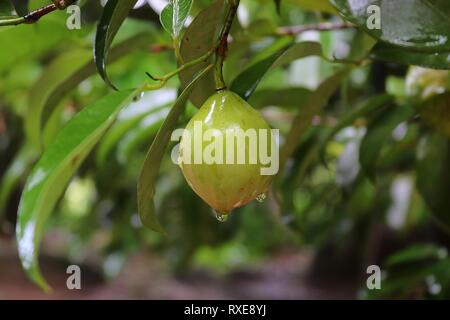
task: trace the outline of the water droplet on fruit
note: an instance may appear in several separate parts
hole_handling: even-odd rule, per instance
[[[219,212],[215,210],[214,211],[215,215],[217,220],[220,222],[226,222],[228,218],[228,214],[224,214]]]
[[[145,93],[143,92],[140,93],[133,98],[133,101],[136,102],[142,99]]]
[[[264,201],[267,197],[266,193],[261,193],[263,194],[259,194],[256,198],[257,201],[261,203],[264,202]]]

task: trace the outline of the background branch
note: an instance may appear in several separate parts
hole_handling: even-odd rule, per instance
[[[353,28],[354,26],[353,24],[346,22],[339,22],[335,23],[327,22],[326,23],[310,24],[295,26],[278,27],[277,31],[277,35],[294,35],[308,31],[324,31],[339,30]]]
[[[0,20],[0,26],[10,26],[24,24],[31,24],[37,22],[39,19],[48,14],[59,9],[63,10],[78,0],[52,0],[52,4],[46,6],[33,11],[22,17],[14,17],[3,20]]]

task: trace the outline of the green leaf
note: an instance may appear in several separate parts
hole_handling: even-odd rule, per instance
[[[392,255],[387,259],[386,264],[389,268],[390,267],[401,264],[417,262],[418,261],[428,259],[435,259],[439,258],[440,254],[442,248],[430,243],[425,244],[420,244],[412,245],[405,249]]]
[[[165,233],[163,228],[158,221],[156,215],[153,199],[155,192],[155,183],[166,147],[170,139],[172,132],[175,127],[180,116],[183,112],[190,95],[196,83],[206,76],[213,66],[210,65],[194,78],[190,84],[185,88],[177,99],[174,105],[170,111],[152,143],[145,160],[140,175],[138,185],[138,208],[140,217],[143,225],[153,230],[160,232]]]
[[[17,186],[28,170],[29,167],[34,159],[36,155],[35,153],[29,145],[24,145],[17,154],[11,162],[10,166],[6,169],[0,182],[0,217],[4,214],[6,214],[5,209],[8,201],[13,190]]]
[[[413,116],[414,110],[405,104],[400,106],[390,106],[369,124],[366,134],[361,142],[359,155],[361,167],[367,176],[373,181],[375,181],[376,174],[376,165],[382,149],[386,142],[392,134],[393,131],[399,124],[408,120]]]
[[[298,108],[298,106],[304,104],[311,93],[309,89],[299,87],[297,88],[275,89],[267,89],[255,91],[249,99],[250,105],[255,108],[260,108],[268,106],[275,106],[291,108]]]
[[[80,32],[76,30],[68,32],[65,24],[65,20],[62,20],[58,12],[47,16],[34,26],[27,25],[23,25],[8,27],[0,27],[0,42],[3,50],[0,50],[0,73],[10,70],[11,66],[21,61],[27,60],[31,61],[55,48],[59,44],[70,42],[71,37],[75,37]]]
[[[336,9],[330,4],[328,0],[283,0],[287,3],[289,3],[297,6],[305,10],[318,11],[335,14],[336,13]]]
[[[321,44],[317,42],[307,41],[295,43],[284,52],[281,55],[275,62],[273,66],[274,68],[283,66],[289,64],[294,61],[300,59],[311,56],[318,56],[328,61],[332,62],[332,60],[325,56],[323,52]]]
[[[205,54],[215,46],[217,40],[223,14],[224,0],[217,0],[199,13],[187,28],[181,41],[180,50],[183,61],[191,61]],[[196,84],[191,95],[190,100],[195,106],[199,107],[215,92],[215,88],[213,72],[212,71]],[[190,82],[194,75],[205,68],[211,61],[205,61],[185,70],[179,74],[182,88],[185,88]]]
[[[170,110],[169,106],[165,106],[157,109],[152,112],[153,113],[148,114],[137,123],[136,123],[134,127],[127,131],[123,138],[119,143],[117,147],[117,156],[121,163],[125,163],[131,159],[133,155],[137,150],[136,149],[146,142],[148,143],[155,136],[168,114]]]
[[[48,148],[34,167],[27,181],[20,201],[16,234],[20,258],[27,275],[37,284],[46,291],[50,289],[40,272],[38,261],[39,244],[43,235],[45,224],[58,199],[62,195],[67,184],[86,157],[106,131],[112,124],[121,108],[129,104],[139,91],[129,90],[110,94],[84,109],[68,122]]]
[[[80,50],[71,51],[62,55],[52,62],[30,90],[28,111],[25,120],[25,127],[28,138],[35,146],[40,147],[42,143],[42,128],[54,110],[67,93],[73,90],[84,80],[95,73],[96,68],[89,51],[78,49]],[[114,62],[132,50],[136,50],[145,46],[151,37],[150,33],[140,33],[119,43],[112,48],[109,55],[110,62]]]
[[[13,13],[14,7],[13,9],[12,2],[1,2],[0,5],[0,19],[2,19],[11,18]],[[15,18],[15,15],[14,16]]]
[[[393,1],[373,0],[361,0],[357,1],[341,0],[331,0],[344,18],[354,23],[376,38],[394,45],[414,50],[436,53],[434,52],[450,51],[450,3],[446,0],[397,0]],[[375,25],[373,19],[379,14],[380,25]]]
[[[172,0],[162,11],[160,15],[160,19],[161,23],[165,30],[171,34],[173,38],[178,38],[184,26],[185,22],[189,15],[190,10],[192,6],[192,0]]]
[[[132,143],[129,138],[130,132],[144,130],[147,128],[141,126],[146,126],[146,124],[143,120],[153,114],[157,113],[163,109],[167,108],[169,102],[172,104],[175,99],[175,89],[160,90],[144,94],[142,98],[132,104],[118,116],[116,123],[114,125],[103,138],[96,151],[96,162],[98,167],[101,167],[108,159],[114,148],[119,145],[122,145],[124,139]],[[155,134],[159,128],[160,124],[152,133]],[[153,126],[151,119],[147,119],[150,123]],[[116,155],[120,158],[119,151]],[[139,138],[139,133],[135,135]],[[130,135],[134,136],[135,132]]]
[[[256,89],[263,77],[276,61],[289,47],[289,45],[274,54],[265,59],[260,61],[253,65],[249,67],[241,73],[234,79],[230,85],[230,90],[240,95],[243,99],[247,100]]]
[[[400,48],[384,43],[378,43],[374,48],[371,54],[371,58],[382,61],[408,65],[414,65],[428,68],[439,69],[443,69],[450,70],[450,53],[446,52],[434,53],[418,52],[407,50]]]
[[[94,58],[97,69],[100,75],[105,82],[113,88],[116,89],[108,77],[106,70],[106,63],[108,52],[113,40],[122,24],[138,0],[109,0],[105,6],[97,28],[94,47]]]
[[[63,84],[69,79],[91,60],[91,53],[87,50],[78,49],[80,50],[70,51],[62,55],[53,61],[46,69],[42,76],[37,80],[35,85],[31,88],[28,101],[29,105],[25,121],[25,129],[29,140],[36,146],[40,146],[41,142],[41,127],[42,115],[48,101],[53,93]],[[55,103],[52,107],[56,106],[57,102]]]
[[[10,0],[13,5],[16,12],[19,16],[25,16],[28,12],[28,0]]]
[[[450,233],[450,202],[450,198],[447,193],[450,187],[450,172],[449,168],[450,162],[450,145],[448,140],[437,134],[432,134],[427,137],[419,146],[417,154],[418,161],[417,168],[417,186],[420,193],[429,209],[435,221],[446,231]]]
[[[343,117],[339,119],[337,125],[327,132],[320,144],[319,151],[319,155],[324,163],[324,155],[325,149],[329,141],[342,129],[352,124],[355,120],[368,114],[385,106],[393,101],[393,97],[389,95],[385,94],[381,94],[370,98],[361,105],[350,111],[346,113]]]
[[[280,67],[290,63],[298,59],[301,59],[310,56],[320,56],[328,60],[323,54],[321,45],[316,42],[311,42],[307,41],[293,44],[292,43],[285,46],[276,52],[265,58],[253,64],[238,75],[232,82],[230,86],[230,90],[240,95],[243,99],[247,99],[251,96],[266,73],[272,68]]]
[[[333,94],[339,87],[342,80],[346,77],[350,70],[350,68],[345,68],[340,70],[322,82],[318,88],[310,95],[306,103],[300,107],[297,115],[294,119],[289,132],[282,147],[280,155],[280,168],[283,168],[289,158],[295,150],[306,132],[310,128],[314,116],[321,113],[322,110],[326,105]]]

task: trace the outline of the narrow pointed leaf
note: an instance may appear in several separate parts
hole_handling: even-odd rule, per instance
[[[325,148],[329,141],[342,129],[352,124],[355,120],[368,114],[376,110],[385,106],[393,101],[393,97],[387,94],[384,94],[373,97],[366,101],[360,106],[351,111],[346,113],[339,121],[336,126],[331,129],[324,137],[320,144],[319,151],[319,155],[324,163],[324,154]]]
[[[176,101],[159,130],[149,149],[140,174],[138,185],[138,208],[140,217],[143,225],[153,230],[160,232],[165,233],[163,228],[158,221],[155,210],[153,198],[155,193],[155,183],[163,156],[173,130],[175,127],[179,118],[183,111],[191,93],[196,83],[206,76],[213,66],[208,66],[190,82],[182,92]]]
[[[97,28],[94,47],[94,57],[96,66],[99,73],[104,81],[113,88],[116,89],[108,77],[106,70],[106,63],[108,52],[114,38],[122,24],[138,0],[109,0],[105,6]]]
[[[91,60],[91,53],[87,50],[75,50],[62,55],[52,62],[46,69],[42,76],[37,80],[35,85],[31,88],[29,96],[29,106],[26,118],[25,119],[25,129],[29,140],[36,146],[40,146],[41,142],[41,128],[42,114],[46,104],[53,92],[57,90],[66,81],[70,78],[80,69]]]
[[[25,16],[28,12],[28,0],[10,0],[13,5],[16,12],[19,16]]]
[[[178,38],[184,26],[185,22],[189,15],[189,12],[192,6],[192,0],[172,0],[162,11],[160,16],[160,20],[162,25],[166,31],[170,33],[174,38]]]
[[[361,168],[370,179],[374,182],[376,175],[376,165],[382,149],[386,142],[392,134],[393,130],[401,123],[410,119],[414,113],[414,110],[408,106],[404,105],[400,106],[395,106],[389,107],[373,121],[368,125],[367,132],[362,141],[360,147],[360,153],[359,151]]]
[[[137,150],[136,149],[142,145],[148,144],[148,141],[152,141],[152,139],[158,131],[168,114],[171,109],[167,106],[166,106],[149,114],[133,127],[128,130],[120,142],[117,147],[117,153],[119,160],[124,163],[133,157],[133,156]]]
[[[450,162],[450,147],[449,140],[437,134],[431,134],[426,139],[418,152],[417,179],[417,187],[435,221],[448,233],[450,233],[450,198],[447,194],[450,187],[450,172],[449,168]]]
[[[267,89],[255,91],[249,99],[250,105],[256,109],[268,106],[274,106],[285,107],[290,109],[294,108],[298,108],[298,106],[304,104],[311,93],[311,90],[305,88],[299,87],[291,87],[293,88],[279,89]]]
[[[450,70],[450,53],[448,52],[431,53],[407,50],[384,43],[381,42],[376,45],[371,53],[371,58],[378,60],[406,65],[414,65],[429,68]]]
[[[25,120],[25,127],[28,138],[36,147],[40,147],[42,143],[42,131],[44,125],[52,113],[67,93],[76,88],[81,82],[95,73],[96,67],[88,50],[77,50],[63,54],[50,64],[42,75],[31,89],[29,97],[29,108]],[[148,33],[140,33],[119,43],[112,48],[109,55],[109,61],[114,62],[129,52],[144,47],[152,35]]]
[[[5,171],[0,182],[0,217],[6,214],[5,210],[10,196],[14,189],[26,175],[32,162],[36,156],[36,152],[27,144],[22,147],[14,158],[11,162],[10,166]]]
[[[291,43],[285,46],[276,52],[265,58],[255,63],[246,69],[235,78],[230,85],[230,89],[240,95],[243,99],[247,99],[251,96],[266,73],[272,68],[280,67],[296,60],[311,56],[320,56],[326,59],[323,54],[321,45],[316,42],[311,42],[302,42],[293,44]]]
[[[331,0],[331,3],[338,9],[340,14],[346,19],[354,23],[363,29],[368,33],[378,39],[396,46],[407,48],[411,50],[429,52],[433,53],[438,52],[450,52],[450,2],[446,0],[397,0],[393,1],[377,0],[360,0],[356,1],[346,0]]]
[[[68,122],[48,148],[34,167],[27,181],[20,201],[16,234],[20,258],[23,266],[29,277],[42,288],[48,291],[49,287],[40,272],[38,261],[39,246],[44,230],[47,219],[71,178],[89,153],[106,131],[112,124],[121,108],[129,104],[137,93],[136,89],[112,93],[84,109]]]
[[[301,141],[305,133],[310,128],[314,116],[320,114],[322,110],[326,105],[333,94],[339,87],[343,79],[346,77],[350,70],[350,68],[344,68],[328,78],[310,95],[306,103],[300,107],[297,115],[294,119],[280,154],[280,168],[283,168],[289,158],[293,153]]]

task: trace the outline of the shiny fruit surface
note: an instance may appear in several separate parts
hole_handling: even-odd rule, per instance
[[[180,143],[179,164],[186,180],[193,190],[211,207],[219,214],[226,215],[233,209],[244,205],[266,192],[272,179],[273,175],[261,175],[261,169],[265,166],[259,157],[260,151],[264,151],[269,155],[278,151],[270,128],[264,118],[245,101],[233,92],[225,90],[211,96],[191,119],[186,128]],[[251,143],[249,136],[243,136],[243,132],[256,132],[256,145]],[[238,161],[238,154],[245,155],[245,161]],[[202,161],[194,162],[195,156]],[[267,141],[266,146],[262,145],[263,140]],[[238,139],[241,139],[241,144],[237,143]],[[258,155],[255,160],[255,151]],[[253,161],[249,161],[253,156]]]

